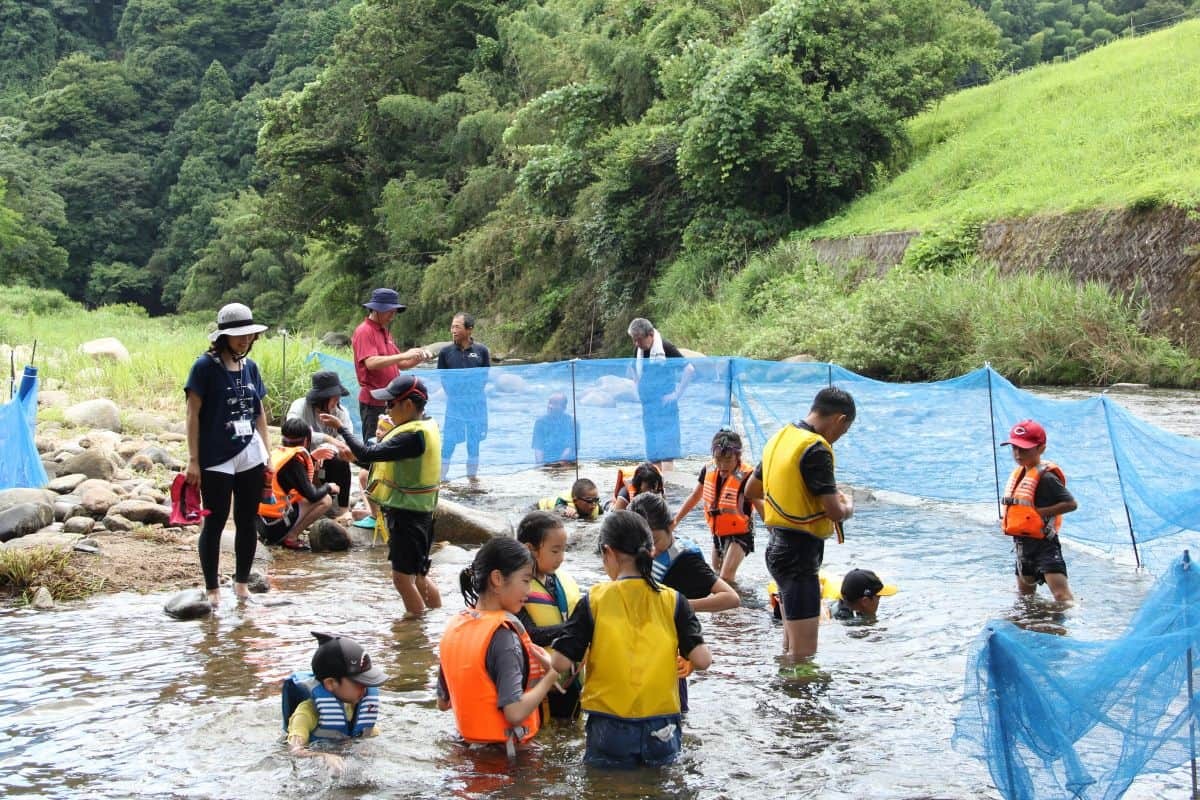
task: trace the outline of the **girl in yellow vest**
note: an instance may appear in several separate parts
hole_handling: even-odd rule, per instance
[[[585,763],[611,767],[657,766],[673,762],[681,747],[681,719],[675,654],[682,653],[694,669],[707,669],[712,657],[702,638],[700,625],[685,598],[673,590],[660,586],[652,576],[651,531],[643,517],[628,511],[616,511],[605,515],[599,536],[604,569],[611,581],[594,586],[579,602],[562,635],[554,640],[553,665],[562,672],[586,657],[587,678],[580,703],[588,714]]]
[[[550,646],[554,638],[562,632],[562,626],[574,610],[581,596],[577,582],[562,568],[568,537],[561,518],[547,511],[531,511],[524,516],[518,526],[517,540],[526,546],[534,561],[534,574],[528,597],[518,616],[535,644],[545,647]],[[551,692],[547,699],[549,716],[558,719],[574,719],[580,715],[579,701],[582,684],[574,670],[564,676],[565,686],[560,682],[559,691]]]
[[[533,644],[516,614],[521,610],[533,578],[533,560],[525,546],[508,537],[497,537],[482,545],[470,566],[460,573],[460,587],[468,608],[451,618],[441,640],[437,693],[439,710],[453,709],[459,734],[470,743],[505,744],[511,757],[516,752],[516,745],[530,740],[541,726],[540,705],[555,685],[559,674],[552,669],[547,652]]]

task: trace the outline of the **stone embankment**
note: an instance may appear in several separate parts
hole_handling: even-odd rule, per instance
[[[1200,216],[1183,209],[1172,207],[1141,211],[1126,209],[1099,210],[990,222],[982,228],[978,254],[1005,272],[1028,271],[1043,268],[1065,271],[1080,280],[1098,280],[1146,305],[1147,328],[1187,345],[1200,342]],[[919,231],[905,231],[813,241],[817,257],[829,264],[846,265],[859,260],[874,263],[881,273],[899,263]]]

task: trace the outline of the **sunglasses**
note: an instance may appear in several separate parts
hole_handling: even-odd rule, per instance
[[[578,497],[573,499],[579,502],[583,502],[593,506],[597,504],[601,499],[597,496],[595,497]]]

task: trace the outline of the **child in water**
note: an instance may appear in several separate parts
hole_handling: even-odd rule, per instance
[[[561,493],[555,496],[540,499],[536,505],[536,510],[551,511],[571,519],[596,520],[602,512],[598,489],[592,479],[580,478],[574,482],[569,493]]]
[[[530,638],[536,645],[547,647],[562,630],[562,625],[574,610],[581,596],[577,582],[562,568],[567,542],[567,533],[561,518],[545,511],[530,511],[518,524],[517,539],[529,550],[534,562],[534,573],[528,597],[518,617],[525,626]],[[565,688],[560,682],[560,691],[551,692],[547,698],[549,715],[553,718],[572,719],[579,715],[579,699],[582,685],[573,671],[564,676]]]
[[[460,587],[468,608],[451,618],[441,639],[437,694],[439,710],[453,709],[459,734],[469,743],[504,743],[511,758],[516,754],[516,745],[530,740],[541,726],[540,706],[559,678],[544,650],[533,644],[516,614],[521,611],[533,578],[533,560],[527,548],[512,538],[501,537],[490,540],[479,549],[472,564],[460,573]]]
[[[311,662],[312,673],[294,673],[282,683],[283,718],[290,752],[294,756],[320,758],[335,772],[340,772],[344,765],[343,759],[335,754],[311,750],[308,746],[311,739],[337,740],[377,734],[376,724],[380,705],[378,687],[388,679],[379,668],[372,665],[370,657],[358,643],[348,638],[313,632],[319,643]]]
[[[613,499],[606,510],[623,510],[627,508],[634,497],[641,493],[649,492],[661,495],[665,494],[664,481],[661,473],[656,465],[650,462],[642,462],[635,469],[631,477],[626,479],[623,472],[619,471]]]
[[[756,508],[762,515],[761,500],[753,504],[745,498],[745,486],[754,468],[742,461],[742,440],[736,432],[723,428],[714,435],[711,444],[712,459],[699,473],[697,486],[681,506],[674,519],[674,525],[678,525],[702,499],[707,524],[712,534],[711,565],[725,582],[734,581],[738,568],[746,556],[754,552],[754,528],[752,512]]]
[[[587,680],[580,703],[588,713],[585,762],[599,767],[662,766],[675,760],[680,752],[682,723],[677,682],[676,654],[681,652],[694,669],[707,669],[712,655],[703,641],[700,625],[685,598],[674,590],[660,586],[652,576],[651,535],[646,520],[630,511],[617,511],[605,516],[599,535],[603,567],[611,581],[593,586],[588,596],[581,599],[561,635],[554,642],[554,668],[567,672],[574,662],[586,658]]]

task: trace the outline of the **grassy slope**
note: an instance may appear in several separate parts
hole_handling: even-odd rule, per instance
[[[805,236],[830,237],[895,230],[924,229],[958,219],[988,220],[1105,207],[1178,205],[1188,207],[1200,204],[1200,21],[1193,21],[1144,37],[1110,44],[1067,64],[1041,66],[1025,73],[953,95],[909,124],[914,150],[906,168],[890,182],[851,205],[842,215],[805,232]]]

